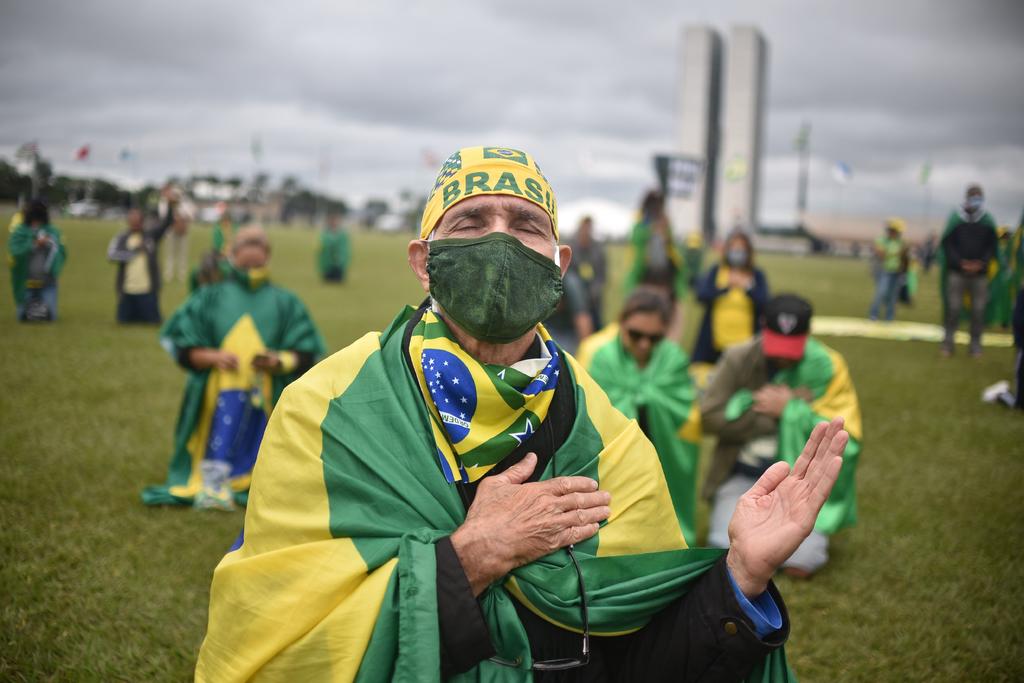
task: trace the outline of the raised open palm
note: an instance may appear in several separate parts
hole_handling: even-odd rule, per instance
[[[730,549],[727,560],[732,574],[742,591],[749,596],[761,593],[774,572],[796,549],[811,532],[818,514],[830,493],[842,466],[842,456],[849,437],[843,429],[843,418],[836,418],[830,423],[821,423],[815,426],[801,454],[791,470],[786,462],[778,462],[771,466],[738,502],[729,526]]]

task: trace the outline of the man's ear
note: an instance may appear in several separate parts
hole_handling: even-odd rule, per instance
[[[566,244],[562,244],[557,246],[559,253],[561,273],[563,278],[571,263],[572,255],[572,251],[570,246]]]
[[[427,241],[419,239],[409,241],[408,248],[408,262],[414,274],[419,281],[425,293],[429,293],[429,276],[427,270],[427,263],[429,252],[429,245]]]

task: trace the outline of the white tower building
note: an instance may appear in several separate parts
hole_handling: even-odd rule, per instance
[[[678,236],[699,230],[708,239],[714,234],[713,214],[717,174],[721,55],[721,37],[712,27],[694,25],[683,27],[679,69],[677,151],[704,163],[703,179],[690,198],[671,198],[669,206],[670,217]]]
[[[767,44],[759,30],[751,26],[733,26],[729,32],[728,50],[725,60],[725,94],[723,106],[722,139],[719,163],[720,191],[718,195],[717,224],[719,237],[738,227],[751,231],[757,227],[764,114],[767,83]]]

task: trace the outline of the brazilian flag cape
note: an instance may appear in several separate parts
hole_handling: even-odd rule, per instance
[[[1012,256],[1012,245],[1009,239],[1005,240],[1001,239],[997,242],[996,256],[990,263],[988,272],[989,282],[988,298],[985,313],[985,321],[987,325],[999,325],[1005,328],[1009,326],[1011,319],[1013,304],[1017,290],[1013,289]]]
[[[8,240],[9,262],[13,294],[16,304],[22,304],[25,300],[28,287],[29,262],[34,248],[35,233],[31,227],[25,224],[20,224],[9,236]],[[50,265],[50,273],[54,279],[58,278],[66,260],[66,252],[59,229],[48,224],[39,229],[46,234],[57,244],[57,250]]]
[[[351,258],[350,238],[346,232],[341,231],[333,232],[325,229],[320,236],[320,248],[318,254],[318,266],[321,276],[325,276],[330,269],[339,268],[343,271],[347,271]]]
[[[238,230],[237,224],[231,223],[227,230],[223,229],[220,219],[213,224],[211,236],[211,241],[213,250],[225,254],[231,245],[231,241]]]
[[[837,352],[810,336],[807,341],[803,359],[795,366],[781,370],[771,379],[771,383],[782,384],[794,389],[805,388],[810,390],[813,398],[810,403],[800,399],[789,400],[779,419],[777,457],[793,466],[815,425],[842,415],[845,422],[844,428],[849,434],[849,441],[843,455],[843,464],[831,494],[819,514],[814,528],[821,533],[830,534],[855,524],[857,519],[855,472],[861,450],[862,422],[858,398],[844,358]],[[753,406],[753,396],[750,390],[742,389],[732,396],[726,406],[725,417],[731,422]]]
[[[237,371],[211,370],[189,371],[175,431],[173,451],[166,484],[148,487],[141,493],[142,501],[149,505],[189,505],[202,487],[200,464],[205,457],[226,458],[232,465],[230,482],[238,504],[245,504],[252,469],[262,435],[272,408],[286,385],[298,377],[294,372],[270,375],[252,370],[251,361],[254,356],[267,350],[303,352],[320,359],[325,353],[325,347],[316,326],[302,302],[292,293],[267,282],[248,278],[246,274],[232,270],[229,279],[197,289],[163,326],[160,333],[162,345],[176,358],[179,350],[196,347],[217,348],[235,353],[239,361]]]
[[[614,407],[631,419],[636,419],[643,410],[648,435],[657,452],[679,524],[688,543],[695,542],[696,492],[697,465],[700,453],[701,425],[699,408],[696,402],[696,390],[688,372],[689,360],[687,354],[673,342],[665,340],[655,346],[648,364],[642,369],[623,346],[620,336],[616,336],[595,351],[587,370],[605,392]]]
[[[946,237],[963,219],[959,211],[953,209],[947,220],[936,256],[940,278],[940,293],[942,304],[942,315],[941,322],[945,321],[948,306],[947,287],[948,274],[947,274],[945,249],[942,242]],[[990,213],[985,212],[978,222],[990,228],[995,232],[997,228],[995,221]],[[965,306],[962,313],[962,319],[967,319],[970,310]],[[969,295],[965,294],[965,302],[969,299]]]
[[[1011,271],[1011,289],[1014,299],[1024,280],[1024,215],[1023,213],[1016,229],[1011,238],[1011,255],[1010,259]]]
[[[402,335],[413,310],[408,307],[384,333],[370,333],[318,365],[286,389],[268,427],[254,475],[242,541],[219,563],[213,578],[208,628],[195,673],[197,681],[434,681],[441,677],[434,542],[452,533],[466,517],[457,489],[443,474],[424,398],[405,362]],[[570,435],[556,454],[559,473],[591,476],[613,494],[612,515],[596,536],[575,546],[587,586],[592,631],[603,634],[623,634],[642,627],[652,615],[680,596],[724,551],[686,548],[655,451],[636,425],[612,407],[604,393],[571,357],[566,356],[574,383],[577,413]],[[454,681],[531,681],[529,643],[512,601],[517,600],[547,620],[570,629],[580,629],[579,585],[567,553],[560,551],[518,569],[479,596],[496,652],[510,658],[524,657],[519,669],[484,661]],[[772,651],[750,680],[791,681],[782,649]]]

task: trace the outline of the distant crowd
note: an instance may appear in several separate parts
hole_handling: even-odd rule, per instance
[[[189,263],[190,207],[176,188],[165,187],[153,212],[131,209],[106,254],[115,269],[115,319],[122,324],[160,324],[159,343],[188,376],[175,428],[166,481],[141,491],[144,504],[230,511],[258,500],[264,515],[255,514],[218,570],[211,609],[211,634],[236,633],[233,605],[293,595],[265,582],[279,571],[307,578],[291,582],[302,600],[310,566],[327,563],[353,573],[352,587],[368,580],[371,559],[416,552],[416,542],[430,544],[429,572],[416,580],[437,593],[428,632],[440,628],[440,672],[450,675],[485,662],[515,668],[517,662],[490,655],[486,624],[467,619],[483,590],[510,570],[565,547],[579,581],[583,659],[559,657],[539,664],[561,670],[589,665],[589,626],[584,579],[604,576],[587,538],[601,532],[639,558],[699,543],[732,551],[743,528],[758,528],[756,496],[812,497],[811,488],[782,490],[782,481],[814,471],[823,491],[799,525],[771,522],[781,541],[762,544],[767,574],[754,580],[738,565],[719,570],[715,595],[752,625],[750,663],[781,643],[789,626],[769,579],[774,570],[807,579],[827,565],[832,536],[857,522],[857,466],[865,439],[858,396],[844,356],[811,334],[814,311],[806,293],[774,293],[757,261],[753,236],[739,229],[722,239],[719,259],[705,267],[707,252],[700,233],[678,241],[658,191],[644,196],[631,232],[623,292],[609,292],[609,260],[588,216],[567,245],[558,243],[557,212],[546,178],[524,152],[503,148],[465,148],[445,162],[423,217],[422,235],[408,245],[408,261],[429,296],[416,308],[406,307],[385,332],[367,336],[318,366],[328,352],[313,317],[299,297],[270,280],[271,242],[261,226],[238,226],[225,209],[198,263]],[[912,249],[902,219],[890,218],[873,246],[871,320],[894,321],[898,301],[912,302],[920,272],[937,263],[944,302],[942,356],[952,357],[962,316],[969,318],[969,355],[981,355],[984,326],[1013,327],[1017,349],[1015,387],[999,391],[998,401],[1022,409],[1024,228],[997,228],[979,186],[971,185],[939,238]],[[491,533],[506,533],[518,517],[500,491],[554,476],[556,455],[587,476],[568,477],[550,505],[568,529],[498,568],[468,551],[466,536],[401,535],[429,514],[436,529],[473,527],[486,506]],[[58,287],[69,255],[45,203],[35,200],[13,219],[8,244],[17,320],[27,323],[58,321]],[[338,216],[329,216],[314,260],[324,283],[344,283],[350,272],[352,249]],[[681,348],[684,303],[692,292],[703,311],[691,355]],[[281,638],[274,614],[252,646],[272,657],[302,640]],[[190,294],[165,322],[160,309],[159,288],[170,279],[188,283]],[[199,669],[214,672],[240,655],[209,636]],[[357,554],[321,555],[320,540],[362,536]],[[543,621],[530,627],[531,646],[570,637]],[[642,517],[609,518],[611,489],[622,507],[648,505]],[[704,436],[716,437],[701,485],[697,480]],[[711,506],[704,539],[696,523],[699,497]],[[308,561],[276,561],[273,544],[304,555]],[[615,584],[621,570],[602,578],[634,602],[634,584]],[[279,412],[285,389],[309,371],[308,379]],[[603,319],[609,295],[623,300],[613,321]],[[252,478],[258,455],[265,466],[257,489]],[[529,544],[529,535],[510,534],[507,544]],[[617,524],[619,538],[600,531],[601,523]],[[413,522],[396,522],[406,510],[416,510]],[[476,170],[464,169],[461,153],[474,160]],[[707,636],[689,626],[694,643]],[[575,551],[591,560],[581,570]]]

